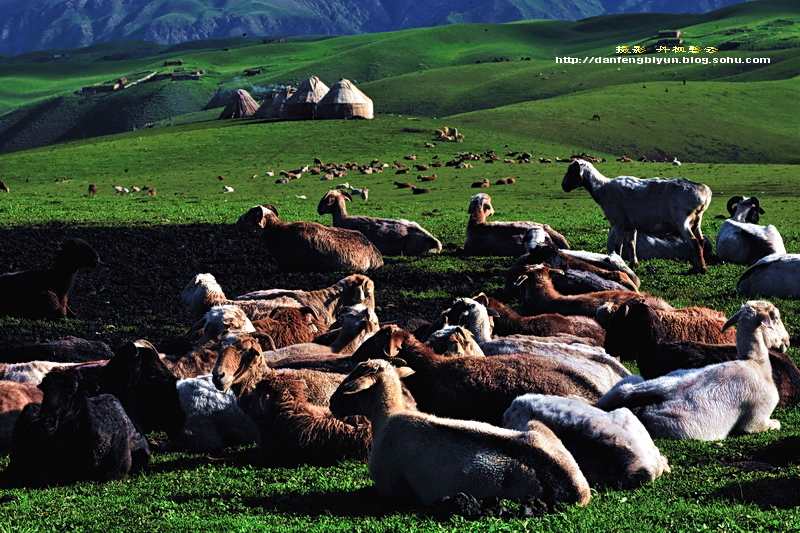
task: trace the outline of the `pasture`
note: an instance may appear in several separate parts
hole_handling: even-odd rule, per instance
[[[110,267],[81,271],[71,303],[79,318],[58,322],[0,318],[0,347],[74,336],[118,344],[141,337],[158,344],[191,326],[188,314],[177,302],[182,288],[197,272],[213,272],[228,295],[269,287],[317,289],[335,282],[341,274],[276,274],[258,241],[231,227],[240,214],[256,203],[274,203],[285,221],[310,220],[330,225],[330,217],[316,215],[316,203],[331,186],[342,181],[370,189],[369,201],[353,200],[349,213],[416,220],[444,243],[443,254],[420,258],[386,258],[386,266],[369,274],[376,284],[377,313],[381,321],[403,324],[414,318],[431,319],[455,297],[499,290],[510,257],[464,257],[457,248],[463,246],[472,181],[516,177],[517,184],[489,187],[498,220],[534,220],[552,225],[577,249],[604,251],[607,227],[601,212],[584,190],[565,193],[559,188],[566,164],[475,163],[473,169],[436,168],[437,180],[426,184],[431,194],[415,195],[393,186],[394,181],[416,181],[416,171],[398,177],[391,168],[370,176],[351,173],[335,183],[307,175],[279,186],[264,172],[297,169],[318,157],[325,161],[368,163],[373,157],[390,164],[414,152],[422,162],[447,161],[457,152],[529,152],[535,157],[567,157],[586,148],[542,139],[513,129],[506,132],[457,119],[433,119],[384,114],[371,121],[272,123],[255,120],[203,121],[51,146],[0,156],[0,176],[12,192],[0,195],[0,272],[47,265],[55,245],[66,237],[81,237],[91,242]],[[91,531],[124,529],[132,531],[393,531],[592,531],[666,531],[789,531],[797,528],[799,486],[796,447],[770,448],[797,434],[800,424],[797,409],[778,409],[774,415],[784,426],[778,431],[711,442],[658,440],[674,471],[637,490],[596,492],[586,508],[567,507],[538,518],[486,518],[473,522],[457,517],[437,519],[424,510],[396,508],[375,496],[365,465],[350,462],[334,467],[263,468],[250,462],[251,449],[228,449],[222,454],[156,453],[149,472],[106,484],[88,483],[38,489],[2,489],[0,526],[9,531]],[[609,158],[597,168],[607,176],[684,177],[708,184],[715,194],[702,228],[713,240],[731,195],[757,195],[767,213],[761,222],[778,225],[790,253],[800,250],[798,194],[792,165],[724,164],[685,160],[680,168],[664,163],[617,163],[613,151],[592,154]],[[732,313],[742,302],[734,287],[745,266],[713,264],[705,276],[685,276],[689,263],[654,259],[641,265],[642,290],[665,298],[676,306],[701,305]],[[795,301],[774,300],[795,343],[800,336],[800,305]],[[466,136],[465,142],[423,146],[443,124],[457,126]],[[112,187],[153,186],[158,195],[117,194]],[[86,193],[89,182],[100,190],[93,198]],[[158,444],[165,436],[154,433],[150,440]],[[223,184],[235,188],[233,193],[222,193]],[[518,506],[508,503],[510,514],[517,514]],[[789,351],[798,362],[797,348]]]

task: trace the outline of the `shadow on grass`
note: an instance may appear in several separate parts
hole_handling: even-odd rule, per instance
[[[735,502],[756,504],[761,509],[768,510],[772,508],[787,509],[792,509],[800,506],[800,478],[794,477],[790,478],[773,478],[741,483],[734,483],[723,487],[714,492],[714,496]]]

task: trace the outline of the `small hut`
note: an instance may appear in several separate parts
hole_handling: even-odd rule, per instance
[[[314,75],[304,81],[293,95],[286,99],[281,112],[281,118],[288,120],[306,120],[314,118],[316,105],[330,89]]]
[[[258,117],[268,119],[279,118],[281,114],[285,102],[296,90],[290,86],[286,86],[282,91],[273,92],[272,98],[265,101],[257,111],[255,116]]]
[[[331,88],[327,94],[318,102],[316,110],[316,118],[323,119],[340,119],[359,118],[370,119],[374,118],[372,100],[346,79],[340,78]]]
[[[259,107],[258,103],[256,102],[246,90],[238,89],[232,94],[231,98],[220,115],[219,119],[237,118],[253,116]]]

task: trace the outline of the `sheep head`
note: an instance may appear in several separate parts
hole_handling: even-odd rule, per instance
[[[333,205],[341,203],[340,210],[344,207],[343,201],[352,201],[351,195],[344,191],[336,189],[338,190],[329,190],[320,201],[318,205],[317,211],[319,215],[329,214],[333,213]]]
[[[352,274],[340,280],[338,284],[342,289],[342,294],[339,300],[338,307],[353,306],[351,305],[362,304],[373,310],[375,306],[374,295],[374,282],[368,277],[362,274]]]
[[[39,428],[45,435],[53,435],[62,424],[76,418],[82,408],[84,399],[88,396],[97,394],[97,385],[87,380],[81,380],[76,370],[68,369],[55,369],[47,373],[38,387],[43,393],[41,408],[39,414]]]
[[[403,347],[404,342],[409,338],[410,334],[396,325],[388,325],[383,327],[376,333],[361,345],[351,357],[354,363],[362,362],[368,359],[376,358],[380,358],[392,361],[399,354]]]
[[[216,388],[221,391],[225,391],[237,384],[254,382],[259,379],[267,367],[261,346],[253,336],[245,334],[236,338],[235,342],[230,343],[222,342],[217,361],[212,372],[212,380]]]
[[[759,223],[759,216],[766,213],[760,206],[760,203],[757,197],[750,197],[734,196],[727,202],[727,208],[732,218],[737,221],[755,224]]]
[[[203,316],[209,310],[211,306],[220,301],[225,299],[225,295],[221,287],[213,275],[209,273],[198,274],[186,285],[181,294],[180,303],[189,308],[193,315],[198,319]]]
[[[494,214],[494,210],[492,205],[490,196],[485,193],[480,193],[473,196],[471,199],[468,211],[470,215],[471,219],[482,220]]]
[[[779,350],[785,352],[789,346],[789,335],[781,319],[779,310],[772,304],[766,301],[748,301],[726,322],[722,329],[724,331],[733,325],[739,323],[737,334],[737,346],[741,337],[759,336],[766,347]]]
[[[569,166],[562,181],[562,188],[565,192],[569,192],[583,186],[584,177],[583,176],[584,171],[588,170],[591,171],[594,167],[587,161],[576,159]]]
[[[399,390],[401,379],[415,373],[412,369],[404,366],[404,361],[398,359],[394,361],[401,366],[396,367],[386,360],[380,359],[369,359],[358,364],[355,368],[343,381],[330,398],[330,410],[335,417],[340,418],[350,415],[360,414],[366,416],[372,416],[375,405],[375,397],[371,394],[366,396],[362,393],[366,391],[375,390],[374,386],[383,380],[394,381]],[[392,398],[383,398],[390,401],[396,400]]]
[[[277,208],[271,204],[265,204],[251,207],[247,212],[240,216],[236,224],[237,227],[251,233],[261,234],[268,224],[279,222],[279,214]]]

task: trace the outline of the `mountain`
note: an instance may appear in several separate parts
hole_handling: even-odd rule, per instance
[[[172,44],[194,40],[238,36],[245,34],[261,36],[342,35],[383,32],[464,22],[500,23],[532,19],[574,20],[605,14],[649,12],[682,13],[703,13],[736,3],[736,0],[579,0],[568,2],[564,0],[247,0],[7,0],[0,0],[0,53],[14,55],[36,50],[77,48],[107,41],[124,40],[145,40],[163,44]]]

